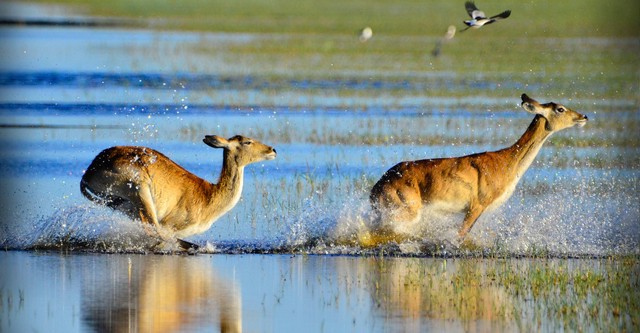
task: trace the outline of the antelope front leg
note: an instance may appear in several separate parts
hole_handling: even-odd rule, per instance
[[[139,215],[145,229],[149,235],[159,238],[164,241],[174,242],[175,240],[174,235],[161,226],[156,215],[156,208],[153,202],[153,198],[150,190],[148,186],[141,186],[138,195],[141,206],[139,210]]]
[[[155,252],[163,253],[176,251],[176,245],[180,249],[188,250],[190,246],[183,245],[179,240],[175,239],[172,235],[161,228],[157,222],[154,222],[154,216],[150,214],[144,209],[140,209],[139,214],[143,227],[147,235],[155,240],[155,244],[150,248]]]
[[[140,209],[138,212],[139,217],[141,221],[143,228],[146,234],[151,237],[162,239],[162,238],[151,218],[148,215],[144,209]]]
[[[459,230],[458,234],[460,241],[464,240],[464,239],[475,223],[484,210],[484,207],[476,206],[472,206],[467,212],[463,221],[462,225]]]

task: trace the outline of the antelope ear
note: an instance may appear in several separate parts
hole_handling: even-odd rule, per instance
[[[539,105],[539,103],[535,100],[531,98],[527,95],[523,93],[521,96],[522,101],[521,105],[524,110],[531,113],[536,114],[541,114],[537,109]]]
[[[224,138],[216,135],[206,135],[204,139],[203,138],[203,142],[211,147],[216,148],[226,148],[229,146],[229,142]]]

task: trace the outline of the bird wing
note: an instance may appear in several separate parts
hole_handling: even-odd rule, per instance
[[[511,13],[510,9],[505,11],[499,14],[495,15],[489,18],[492,19],[504,19],[509,17]]]
[[[484,19],[486,18],[486,16],[484,12],[479,10],[477,10],[472,13],[472,17],[477,20]]]
[[[478,7],[476,7],[476,4],[472,1],[468,1],[464,3],[464,7],[471,18],[476,18],[474,17],[473,16],[473,12],[478,11]]]
[[[469,1],[465,2],[465,8],[471,18],[476,19],[480,17],[481,18],[485,18],[485,14],[477,8],[474,2],[472,1]]]

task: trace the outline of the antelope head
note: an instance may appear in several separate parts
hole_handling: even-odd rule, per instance
[[[272,147],[250,138],[239,135],[226,139],[222,137],[214,135],[207,135],[203,140],[204,143],[214,148],[224,148],[225,156],[230,155],[240,167],[248,164],[265,160],[273,160],[276,156],[276,150]]]
[[[542,104],[526,95],[527,94],[522,94],[521,98],[522,100],[521,106],[528,112],[540,115],[547,120],[546,129],[550,131],[554,132],[577,125],[580,127],[584,126],[588,120],[588,117],[559,104],[552,102]]]

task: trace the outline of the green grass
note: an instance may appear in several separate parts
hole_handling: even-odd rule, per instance
[[[444,33],[448,25],[454,24],[462,28],[462,20],[468,18],[462,2],[449,1],[407,0],[402,1],[360,0],[345,1],[283,0],[266,1],[258,0],[227,1],[221,0],[192,0],[187,2],[174,0],[140,0],[136,1],[118,0],[106,2],[97,0],[40,0],[41,2],[65,4],[91,15],[123,17],[147,20],[161,20],[153,25],[160,28],[231,32],[335,34],[351,35],[366,25],[373,26],[375,36],[438,36]],[[640,10],[640,4],[634,0],[609,2],[597,0],[559,2],[550,0],[544,0],[527,3],[511,3],[506,6],[503,2],[495,0],[482,1],[481,8],[489,14],[496,13],[508,8],[512,10],[511,16],[501,29],[493,29],[508,37],[582,37],[586,36],[601,37],[639,37],[637,14]]]

